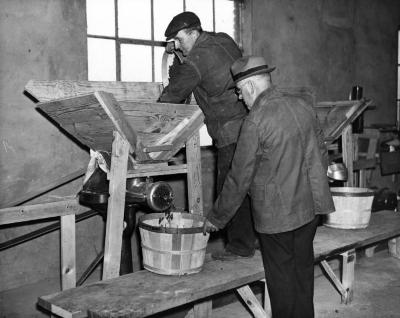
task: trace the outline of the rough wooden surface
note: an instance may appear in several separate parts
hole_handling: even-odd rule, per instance
[[[25,87],[25,91],[37,100],[41,102],[57,99],[77,96],[92,93],[96,91],[104,91],[113,94],[118,101],[124,100],[147,101],[155,101],[160,96],[162,89],[161,83],[139,82],[128,82],[106,81],[87,81],[65,80],[56,80],[52,81],[46,80],[30,80]]]
[[[223,291],[239,287],[265,277],[260,253],[258,251],[252,259],[243,259],[231,262],[211,261],[206,262],[202,271],[197,274],[177,277],[157,275],[147,271],[141,271],[113,279],[95,283],[51,295],[40,297],[39,304],[43,307],[56,313],[71,317],[85,317],[89,308],[92,317],[144,317],[151,314],[208,297]],[[400,215],[392,211],[383,211],[373,213],[370,224],[366,229],[350,230],[335,229],[322,226],[318,228],[314,244],[316,262],[341,253],[348,250],[365,246],[400,235]]]

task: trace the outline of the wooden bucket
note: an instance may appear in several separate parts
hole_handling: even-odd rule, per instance
[[[329,227],[345,229],[355,229],[366,228],[368,225],[370,220],[372,204],[374,196],[374,192],[368,188],[346,187],[332,187],[331,191],[336,211],[327,215],[326,216],[324,224]]]
[[[209,238],[209,233],[203,234],[202,229],[205,217],[197,214],[173,212],[171,221],[165,226],[159,224],[162,217],[165,223],[165,213],[153,213],[141,216],[138,224],[140,232],[144,268],[155,273],[167,275],[179,275],[196,273],[201,271],[204,262],[207,243]]]

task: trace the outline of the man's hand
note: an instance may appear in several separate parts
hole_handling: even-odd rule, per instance
[[[207,232],[211,232],[218,231],[219,229],[218,227],[214,225],[207,219],[205,219],[203,227],[203,233],[205,236]]]
[[[171,42],[167,42],[165,49],[165,50],[168,54],[172,54],[173,53],[175,49],[175,45],[173,41],[169,41]]]

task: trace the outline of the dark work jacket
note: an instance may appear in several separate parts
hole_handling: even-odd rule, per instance
[[[231,219],[240,205],[246,193],[250,193],[255,227],[258,232],[270,234],[293,230],[313,220],[316,214],[326,214],[334,211],[334,206],[327,178],[327,152],[323,139],[323,133],[312,105],[302,97],[273,87],[261,93],[257,98],[248,116],[244,121],[239,138],[231,169],[225,181],[223,189],[216,202],[213,210],[207,217],[213,224],[221,228]]]
[[[246,109],[231,87],[233,83],[230,67],[234,61],[242,56],[238,47],[231,37],[224,33],[216,33],[202,32],[190,52],[184,59],[183,64],[179,65],[175,61],[170,70],[169,84],[163,91],[159,99],[160,102],[181,103],[193,92],[197,103],[203,111],[207,128],[217,147],[222,147],[236,142],[243,119],[247,113]]]

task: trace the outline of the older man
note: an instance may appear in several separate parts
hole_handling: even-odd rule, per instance
[[[239,98],[243,98],[250,111],[243,124],[231,168],[213,210],[207,217],[204,230],[211,231],[222,229],[234,215],[244,196],[249,192],[251,197],[255,227],[259,237],[273,317],[294,317],[305,318],[314,317],[313,297],[314,283],[314,269],[313,242],[318,222],[317,215],[333,212],[334,208],[327,177],[327,153],[323,140],[323,134],[315,113],[306,96],[277,88],[272,84],[271,73],[275,68],[269,67],[263,58],[251,56],[238,59],[231,67]]]
[[[207,129],[217,148],[217,194],[221,189],[231,163],[240,129],[244,118],[248,114],[242,102],[238,100],[233,89],[233,82],[230,72],[230,67],[236,59],[242,56],[240,50],[231,37],[224,33],[210,33],[202,30],[199,18],[193,12],[183,12],[174,17],[165,31],[166,38],[173,41],[175,49],[180,51],[184,58],[179,64],[176,58],[169,72],[170,77],[168,86],[164,89],[159,99],[160,102],[180,103],[185,101],[193,91],[196,100],[205,115],[205,121]],[[213,258],[224,260],[230,260],[242,257],[250,257],[254,255],[255,247],[255,234],[250,211],[250,201],[248,197],[243,196],[236,215],[226,227],[227,241],[225,250],[212,253]]]

